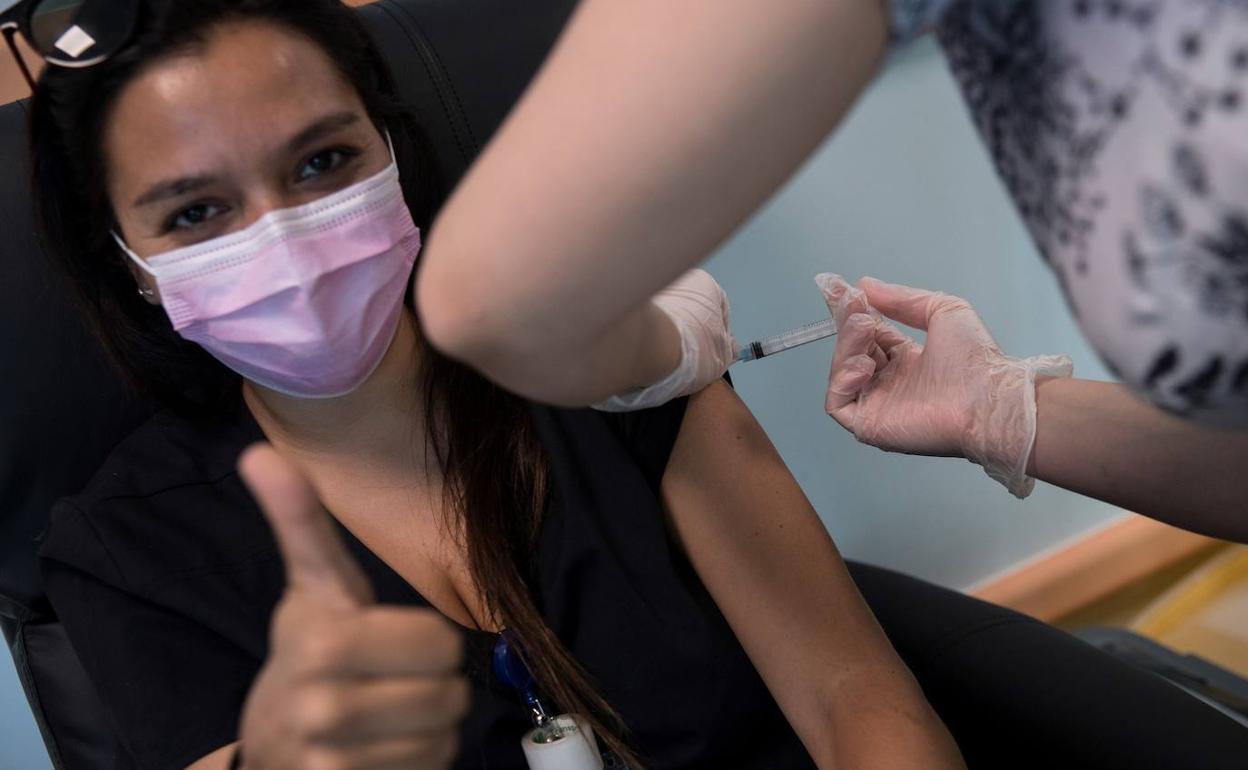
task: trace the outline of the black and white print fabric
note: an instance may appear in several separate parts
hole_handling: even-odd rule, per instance
[[[1248,426],[1248,0],[963,0],[948,8],[938,32],[970,111],[1031,234],[1055,272],[1087,338],[1124,380],[1167,409],[1222,424]]]
[[[955,0],[890,0],[888,7],[889,14],[891,47],[896,47],[912,40],[926,30],[932,27]]]

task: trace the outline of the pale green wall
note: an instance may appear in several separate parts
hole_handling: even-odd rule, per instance
[[[50,770],[51,766],[25,698],[21,689],[10,657],[5,649],[0,651],[0,770]]]
[[[827,314],[811,276],[822,271],[839,272],[854,280],[863,275],[948,291],[971,299],[1005,351],[1018,356],[1060,351],[1073,355],[1078,375],[1102,379],[1109,377],[1076,331],[1048,269],[1037,255],[994,174],[933,41],[925,39],[894,62],[857,107],[850,120],[777,197],[721,249],[709,266],[731,298],[735,331],[741,340],[769,334]],[[737,389],[760,418],[846,555],[903,569],[947,585],[965,587],[1120,514],[1113,508],[1042,484],[1027,502],[1018,502],[967,461],[890,455],[856,443],[821,411],[833,343],[827,341],[733,369]]]

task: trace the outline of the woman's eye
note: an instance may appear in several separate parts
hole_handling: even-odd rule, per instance
[[[343,149],[330,149],[318,153],[310,157],[299,171],[298,176],[299,181],[304,181],[315,178],[335,170],[342,166],[353,154]]]
[[[179,211],[170,217],[166,225],[166,231],[181,230],[191,230],[201,225],[221,213],[225,208],[214,204],[203,203],[190,206]]]

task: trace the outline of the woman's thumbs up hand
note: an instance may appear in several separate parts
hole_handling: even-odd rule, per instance
[[[272,617],[270,655],[248,695],[239,736],[244,765],[248,770],[290,770],[411,768],[445,768],[451,766],[458,749],[458,726],[469,705],[469,686],[460,672],[463,639],[439,613],[425,609],[376,605],[366,577],[349,554],[308,481],[266,444],[249,447],[240,460],[239,469],[274,531],[286,567],[287,587]]]

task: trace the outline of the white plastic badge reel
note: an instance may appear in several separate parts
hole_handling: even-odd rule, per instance
[[[522,657],[517,640],[508,631],[504,631],[495,645],[493,656],[493,670],[498,679],[521,694],[529,708],[535,726],[521,740],[523,752],[530,770],[603,770],[604,765],[591,725],[576,715],[549,716],[537,696],[533,677]]]
[[[522,740],[522,747],[530,770],[602,770],[603,763],[591,726],[567,714],[554,717],[546,717],[545,722],[527,733]]]

